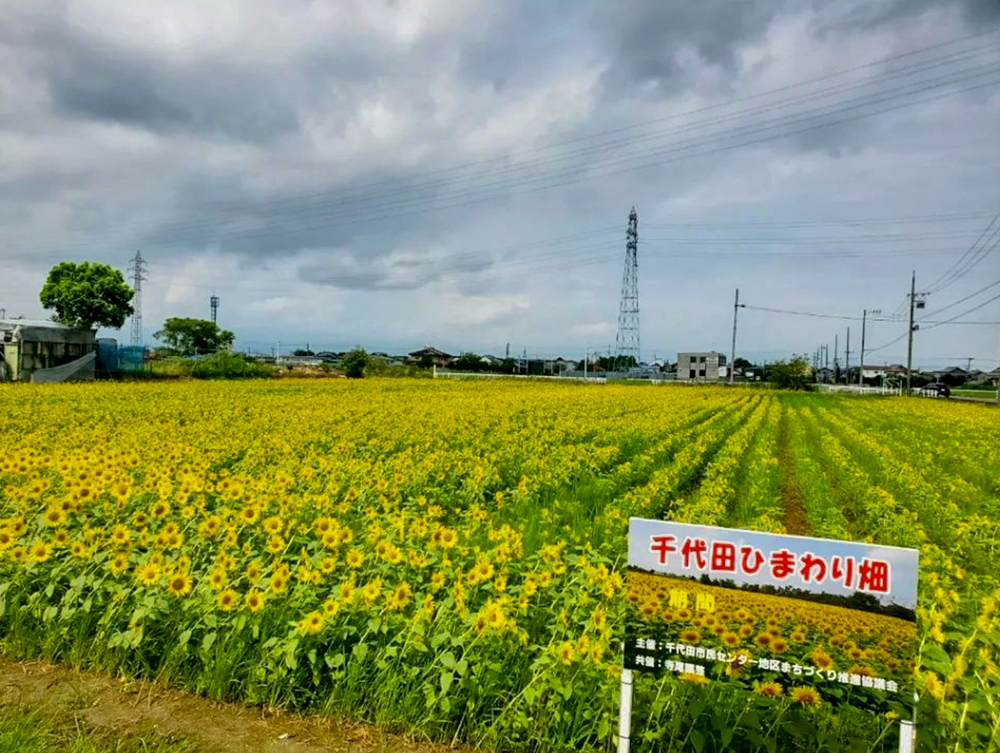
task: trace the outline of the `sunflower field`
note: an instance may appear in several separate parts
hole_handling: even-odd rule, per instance
[[[1000,581],[1000,413],[980,406],[933,400],[789,394],[707,387],[377,380],[327,382],[286,380],[250,383],[0,385],[0,646],[5,653],[161,680],[216,698],[303,709],[372,722],[429,739],[507,751],[615,749],[620,657],[628,593],[625,566],[627,519],[637,516],[920,547],[921,589],[918,607],[917,730],[923,750],[977,751],[1000,748]],[[842,751],[895,749],[898,725],[891,716],[853,716],[812,696],[738,691],[701,677],[639,675],[634,695],[633,746],[637,751]],[[758,616],[773,639],[795,643],[793,629],[769,624],[765,608]]]

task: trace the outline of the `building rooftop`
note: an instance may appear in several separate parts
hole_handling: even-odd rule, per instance
[[[5,319],[0,319],[0,328],[7,329],[12,329],[18,326],[37,328],[48,328],[70,330],[71,328],[59,323],[49,320],[19,319]]]

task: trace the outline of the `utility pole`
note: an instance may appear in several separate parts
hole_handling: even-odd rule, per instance
[[[998,361],[996,373],[997,375],[997,388],[996,401],[999,406],[1000,404],[1000,353],[998,353]]]
[[[850,380],[849,378],[850,360],[850,328],[848,325],[846,335],[845,358],[845,384],[849,384]]]
[[[839,364],[839,344],[838,339],[839,335],[835,333],[834,354],[834,370],[833,379],[835,384],[838,380],[840,371]]]
[[[973,360],[976,360],[972,357],[968,357],[965,359],[967,362],[967,366],[966,371],[967,375],[971,370],[971,364]]]
[[[911,291],[909,297],[908,347],[907,360],[906,394],[911,396],[912,366],[913,334],[914,330],[915,292],[915,269],[911,274]]]
[[[737,288],[735,292],[734,307],[733,333],[732,335],[731,358],[729,366],[729,383],[734,384],[735,368],[735,351],[737,335],[737,325],[739,302],[739,289]]]

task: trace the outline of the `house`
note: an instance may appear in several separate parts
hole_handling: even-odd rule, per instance
[[[19,319],[0,319],[0,380],[31,382],[56,382],[94,379],[97,354],[96,330],[76,329],[50,321]]]
[[[935,381],[941,382],[953,386],[957,386],[963,384],[968,380],[969,374],[962,368],[956,366],[941,370],[932,372],[931,375]]]
[[[719,352],[712,351],[708,352],[686,352],[678,353],[677,374],[677,380],[716,381],[720,380],[720,369],[724,375],[727,362],[725,355]]]
[[[815,381],[824,383],[833,382],[835,377],[835,374],[834,370],[827,367],[821,367],[815,371]]]
[[[863,378],[868,379],[874,379],[882,377],[905,377],[907,370],[905,366],[895,364],[893,365],[873,366],[865,365],[863,372]]]
[[[407,359],[410,363],[419,364],[427,361],[439,367],[445,367],[454,356],[450,355],[431,346],[427,346],[419,350],[414,351],[408,354]]]
[[[1000,379],[1000,367],[989,372],[981,373],[976,379],[976,385],[993,386],[997,386]]]
[[[558,356],[554,361],[551,362],[551,372],[556,375],[559,375],[572,370],[576,368],[576,362]]]
[[[276,357],[276,365],[308,367],[319,367],[324,363],[323,359],[318,355],[308,356],[284,355],[280,355]]]

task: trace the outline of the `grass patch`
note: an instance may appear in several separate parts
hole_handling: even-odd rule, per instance
[[[120,736],[81,728],[78,724],[60,724],[38,712],[14,707],[0,707],[0,753],[194,753],[195,749],[189,742],[153,734]]]

